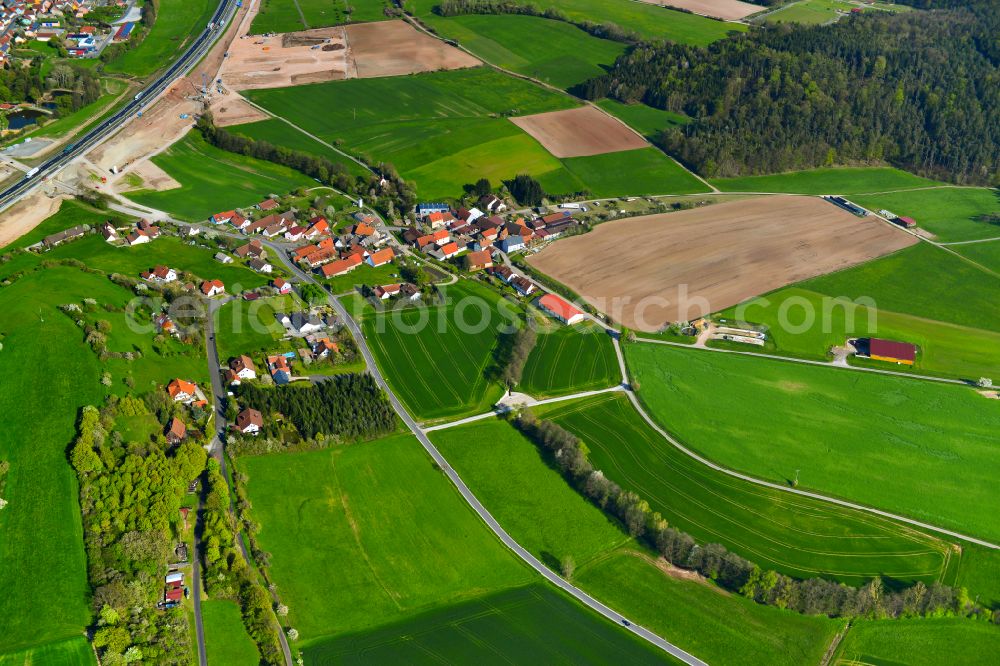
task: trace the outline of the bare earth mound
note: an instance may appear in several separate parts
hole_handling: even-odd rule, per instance
[[[766,7],[736,0],[639,0],[646,3],[682,9],[698,14],[730,21],[738,21],[748,16],[765,10]]]
[[[216,125],[221,127],[259,121],[269,119],[268,115],[252,105],[243,98],[235,94],[213,96],[210,107]]]
[[[553,155],[560,158],[586,156],[643,148],[649,145],[644,139],[622,123],[590,105],[572,109],[511,118],[511,121],[534,138]]]
[[[157,191],[161,191],[179,188],[182,185],[166,172],[150,160],[146,159],[135,163],[128,171],[142,179],[142,184],[138,189],[145,189]],[[118,180],[119,186],[125,185],[125,180]],[[125,189],[129,189],[126,184]]]
[[[478,59],[417,30],[407,22],[400,20],[352,24],[346,28],[349,57],[353,60],[354,70],[353,76],[364,78],[407,75],[413,73],[473,67],[481,64]]]
[[[532,266],[576,291],[587,302],[626,326],[643,331],[656,331],[669,322],[695,319],[789,284],[861,263],[919,242],[914,237],[871,217],[861,219],[817,197],[773,196],[729,202],[681,212],[638,217],[599,225],[589,233],[556,242],[527,260]]]

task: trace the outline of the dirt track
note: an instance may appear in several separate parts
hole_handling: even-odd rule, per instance
[[[509,118],[512,122],[532,136],[554,156],[562,158],[595,155],[645,147],[649,145],[643,138],[617,120],[589,105],[573,109]]]
[[[739,21],[747,16],[766,10],[766,7],[736,0],[639,0],[651,4],[688,10],[696,14],[717,18],[729,21]]]
[[[589,233],[557,241],[528,260],[532,266],[576,291],[581,297],[622,324],[643,331],[655,331],[670,322],[697,318],[791,283],[845,268],[914,244],[917,239],[874,218],[858,218],[816,197],[773,196],[717,204],[689,211],[648,216],[601,224]]]

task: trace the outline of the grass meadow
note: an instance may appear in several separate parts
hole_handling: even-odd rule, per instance
[[[531,16],[515,15],[463,15],[445,18],[429,12],[422,19],[442,37],[456,40],[464,47],[484,60],[501,67],[531,77],[560,88],[567,89],[603,74],[627,48],[625,44],[595,37],[566,22]]]
[[[712,471],[673,447],[642,421],[625,396],[607,395],[541,408],[535,411],[577,435],[588,446],[593,464],[612,480],[647,500],[670,524],[693,535],[700,543],[716,542],[761,565],[800,578],[823,576],[859,586],[875,575],[904,582],[950,580],[954,577],[951,544],[886,520],[769,490]]]
[[[837,650],[833,664],[837,666],[852,666],[856,664],[882,664],[894,666],[935,666],[939,664],[985,664],[995,660],[988,656],[1000,654],[1000,628],[985,622],[976,622],[960,618],[931,618],[927,619],[905,619],[891,622],[860,620],[853,624]]]
[[[838,167],[834,168],[821,168],[769,175],[711,179],[710,182],[723,192],[751,192],[809,194],[842,194],[847,195],[895,190],[909,190],[939,185],[941,184],[892,167]]]
[[[145,206],[166,211],[186,220],[201,221],[223,208],[239,208],[254,205],[272,193],[282,195],[299,187],[315,184],[313,180],[298,172],[283,166],[228,152],[209,145],[196,130],[191,130],[183,139],[152,159],[154,163],[181,183],[181,187],[162,191],[140,190],[127,193],[127,197]]]
[[[640,103],[626,104],[614,99],[607,98],[598,101],[597,105],[603,109],[621,120],[639,132],[649,140],[656,139],[664,130],[686,124],[690,119],[682,114],[672,112],[659,109]]]
[[[259,662],[260,658],[259,652],[255,644],[248,634],[242,620],[240,607],[234,602],[223,599],[202,601],[201,605],[207,655],[210,664],[253,664]]]
[[[238,126],[238,133],[253,139],[269,142],[276,145],[281,145],[291,150],[295,150],[332,161],[333,163],[343,165],[350,174],[363,176],[369,173],[364,167],[325,146],[309,136],[296,130],[280,119],[273,118],[266,120],[244,124]]]
[[[588,324],[584,330],[579,327],[562,327],[539,333],[536,345],[526,362],[518,389],[536,397],[543,397],[603,388],[615,385],[621,381],[617,359],[610,337],[597,327]]]
[[[703,191],[707,188],[664,154],[652,147],[588,157],[559,160],[506,118],[577,107],[575,99],[490,69],[482,67],[401,77],[357,79],[279,89],[246,91],[255,102],[328,142],[370,159],[392,163],[404,178],[414,182],[421,198],[458,197],[464,185],[485,177],[495,184],[521,173],[532,174],[549,193],[571,193],[590,189],[596,196]],[[271,140],[284,144],[277,127]]]
[[[105,65],[105,71],[140,77],[146,77],[163,67],[199,34],[203,31],[211,18],[217,5],[210,0],[160,0],[156,19],[152,28],[142,42],[136,47],[127,51],[119,58]]]
[[[391,4],[384,0],[354,0],[349,3],[344,0],[263,0],[260,10],[251,25],[250,34],[261,34],[269,32],[283,33],[307,29],[352,23],[386,20],[383,9]]]
[[[993,608],[1000,608],[1000,551],[973,545],[967,545],[964,549],[958,574],[957,585],[972,591],[973,598],[978,598],[979,602]]]
[[[486,288],[465,281],[443,288],[445,302],[424,307],[410,307],[378,314],[369,307],[361,320],[361,327],[383,374],[401,400],[418,419],[432,420],[485,412],[503,395],[503,388],[497,379],[492,378],[493,353],[502,328],[514,322],[514,307]],[[475,305],[467,307],[462,300],[473,296]],[[496,307],[501,303],[505,304],[501,311]]]
[[[838,299],[798,287],[788,287],[721,312],[718,316],[729,320],[739,319],[768,327],[769,345],[765,350],[784,355],[819,360],[827,360],[831,346],[843,345],[848,337],[872,336],[918,344],[920,350],[912,371],[922,374],[933,374],[974,380],[981,376],[1000,377],[1000,332],[934,320],[918,316],[865,307],[847,298]],[[906,367],[856,359],[858,365],[908,371]],[[812,320],[808,312],[816,313]],[[781,325],[786,320],[791,326]]]
[[[711,664],[759,663],[782,664],[817,663],[839,623],[816,617],[807,617],[759,606],[745,599],[724,593],[707,583],[672,578],[655,563],[651,555],[598,508],[569,486],[555,469],[547,465],[538,448],[503,420],[488,420],[430,433],[432,440],[493,515],[516,540],[556,571],[566,556],[575,560],[574,583],[621,613]]]
[[[638,34],[647,41],[665,39],[684,44],[706,45],[723,38],[731,31],[744,31],[748,28],[743,24],[727,23],[688,13],[680,12],[649,4],[624,0],[538,0],[532,4],[541,10],[552,9],[560,10],[570,21],[602,23],[610,22]],[[408,0],[405,4],[406,8],[421,18],[430,15],[436,0]]]
[[[788,23],[792,22],[813,25],[823,24],[837,21],[845,14],[850,13],[853,9],[860,8],[866,11],[890,11],[899,12],[912,10],[910,6],[878,2],[871,5],[861,5],[843,0],[803,0],[766,16],[765,20],[770,23]]]
[[[36,664],[48,666],[91,666],[97,663],[93,650],[82,632],[80,635],[64,640],[29,648],[19,651],[0,655],[0,666],[32,666]]]
[[[914,217],[919,227],[935,234],[936,240],[944,242],[973,240],[1000,236],[1000,225],[974,219],[980,215],[1000,211],[1000,190],[988,188],[966,187],[942,187],[915,191],[895,192],[854,197],[853,201],[873,211],[887,209],[898,215]]]
[[[256,520],[263,526],[258,536],[263,548],[271,553],[270,573],[290,611],[288,622],[299,630],[303,646],[320,641],[321,637],[367,630],[371,626],[531,582],[533,576],[486,529],[424,452],[414,437],[401,435],[364,443],[310,452],[280,455],[280,465],[275,456],[241,457],[236,464],[249,475],[248,491]]]
[[[116,224],[126,224],[131,220],[113,211],[100,211],[74,199],[67,199],[62,201],[57,212],[47,218],[35,227],[5,247],[7,250],[27,247],[41,241],[44,237],[75,226],[84,224],[94,227],[109,220]]]
[[[241,354],[253,355],[272,349],[285,334],[285,328],[274,318],[277,312],[292,312],[302,309],[303,303],[296,295],[289,295],[264,298],[249,302],[238,300],[227,303],[215,312],[215,326],[219,357],[222,362]]]
[[[1000,274],[1000,240],[986,242],[953,246],[950,249],[998,274]],[[1000,226],[996,232],[1000,235]]]
[[[798,476],[800,487],[838,496],[988,539],[1000,538],[1000,522],[989,508],[1000,466],[995,434],[1000,424],[1000,405],[965,387],[730,354],[679,349],[640,342],[626,346],[626,357],[634,380],[642,386],[638,394],[661,425],[695,450],[722,464],[772,481],[790,483]]]
[[[368,631],[336,638],[305,649],[305,660],[310,663],[363,664],[381,663],[433,664],[450,663],[610,663],[651,664],[674,663],[667,654],[618,628],[546,584],[537,583],[428,611],[417,616]]]
[[[0,330],[0,369],[7,379],[0,384],[0,411],[4,416],[4,436],[0,441],[0,458],[10,462],[4,497],[9,503],[0,514],[0,622],[0,653],[14,652],[81,635],[91,616],[76,478],[66,458],[66,451],[75,436],[78,411],[85,404],[100,404],[105,394],[99,382],[101,367],[74,321],[56,309],[58,305],[91,297],[101,302],[124,303],[129,294],[101,277],[65,267],[54,267],[26,275],[0,291],[0,309],[4,314]],[[58,654],[81,654],[79,646],[60,644],[49,649]]]
[[[888,256],[851,268],[802,282],[798,286],[824,295],[854,299],[867,296],[873,299],[879,309],[1000,333],[1000,299],[995,298],[1000,285],[1000,276],[990,274],[940,248],[923,242]]]

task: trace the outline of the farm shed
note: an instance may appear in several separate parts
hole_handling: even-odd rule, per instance
[[[874,338],[869,339],[869,357],[876,360],[912,365],[915,361],[917,349],[915,345],[908,343]]]
[[[568,325],[572,325],[583,320],[584,316],[583,312],[574,307],[570,303],[558,296],[552,293],[541,296],[538,300],[538,306],[547,313],[558,320]]]

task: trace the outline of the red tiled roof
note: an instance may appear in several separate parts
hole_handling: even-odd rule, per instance
[[[374,253],[369,258],[374,266],[379,266],[389,262],[396,256],[392,248],[386,248]]]
[[[539,300],[539,305],[556,315],[567,321],[573,317],[582,314],[582,312],[560,297],[554,294],[549,293],[542,296]]]
[[[916,357],[916,353],[917,349],[915,345],[908,343],[875,338],[871,338],[869,342],[869,354],[873,356],[877,356],[913,362]]]

